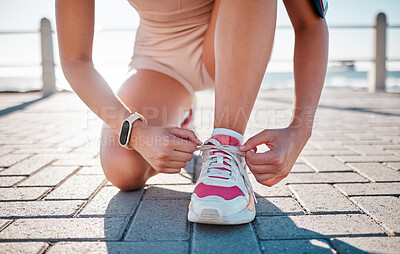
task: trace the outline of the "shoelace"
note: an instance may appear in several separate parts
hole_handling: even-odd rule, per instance
[[[233,177],[233,178],[238,174],[243,178],[246,185],[253,195],[254,200],[257,204],[257,202],[253,188],[248,177],[247,170],[238,157],[244,157],[245,153],[238,150],[238,148],[234,146],[228,145],[224,145],[220,144],[217,140],[213,139],[209,139],[200,147],[197,150],[201,151],[203,156],[203,163],[208,162],[210,163],[203,168],[207,168],[207,175],[209,176],[220,177],[229,179]]]

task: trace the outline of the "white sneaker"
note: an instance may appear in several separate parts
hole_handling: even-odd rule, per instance
[[[189,207],[188,220],[192,222],[211,224],[241,224],[251,222],[256,216],[255,205],[256,199],[246,171],[244,160],[244,153],[238,150],[239,142],[237,139],[227,135],[216,135],[206,141],[200,149],[202,152],[203,162],[199,177],[196,186],[192,195]]]

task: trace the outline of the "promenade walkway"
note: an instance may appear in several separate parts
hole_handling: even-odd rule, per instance
[[[133,192],[120,192],[105,179],[100,166],[98,148],[101,122],[70,92],[61,92],[45,99],[36,93],[0,94],[0,253],[177,253],[363,253],[367,252],[398,253],[400,246],[400,94],[381,93],[373,94],[358,91],[326,89],[323,94],[312,137],[286,180],[271,188],[259,185],[250,174],[258,199],[256,220],[248,224],[236,226],[214,226],[188,223],[186,216],[194,179],[201,162],[197,155],[181,174],[169,175],[161,174],[149,180],[146,188]],[[265,128],[283,127],[289,122],[292,105],[292,90],[261,91],[246,134],[247,138]],[[212,108],[213,100],[207,99],[210,92],[203,92],[198,95],[194,126],[203,142],[211,132]]]

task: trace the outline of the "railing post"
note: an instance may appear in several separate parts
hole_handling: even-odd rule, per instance
[[[49,20],[45,18],[42,18],[41,23],[40,29],[41,35],[41,42],[42,64],[42,77],[43,83],[42,92],[45,97],[56,92],[55,68],[54,63],[53,47],[52,34],[51,24]]]
[[[386,35],[387,25],[386,16],[384,13],[380,13],[376,16],[375,23],[374,41],[373,56],[373,60],[371,69],[369,73],[369,92],[385,91],[386,73]]]

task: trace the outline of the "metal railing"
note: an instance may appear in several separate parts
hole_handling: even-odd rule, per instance
[[[387,61],[400,61],[400,59],[387,59],[386,54],[386,39],[387,29],[390,28],[399,29],[400,25],[396,25],[388,26],[386,16],[384,13],[378,13],[375,19],[375,23],[373,26],[365,25],[343,25],[329,26],[329,29],[374,29],[373,42],[373,55],[372,59],[330,59],[329,62],[340,62],[344,63],[348,62],[353,63],[359,61],[367,61],[372,63],[372,67],[368,74],[368,91],[371,92],[385,91],[386,85],[386,75],[387,77],[386,64]],[[54,32],[51,27],[49,19],[43,18],[40,23],[41,45],[41,54],[42,78],[43,86],[41,90],[44,96],[46,96],[56,92],[55,64],[53,50],[53,40],[52,35]],[[39,31],[0,31],[0,35],[21,34],[37,34]],[[99,30],[102,32],[110,32],[133,31],[136,29],[121,28],[123,29],[107,29]],[[31,67],[34,65],[10,65],[4,66],[0,67]],[[278,26],[277,29],[291,29],[291,26]]]
[[[40,30],[41,36],[42,73],[43,85],[42,91],[45,96],[49,95],[57,91],[56,87],[55,68],[53,49],[52,30],[50,20],[43,18],[41,21],[41,26]]]

